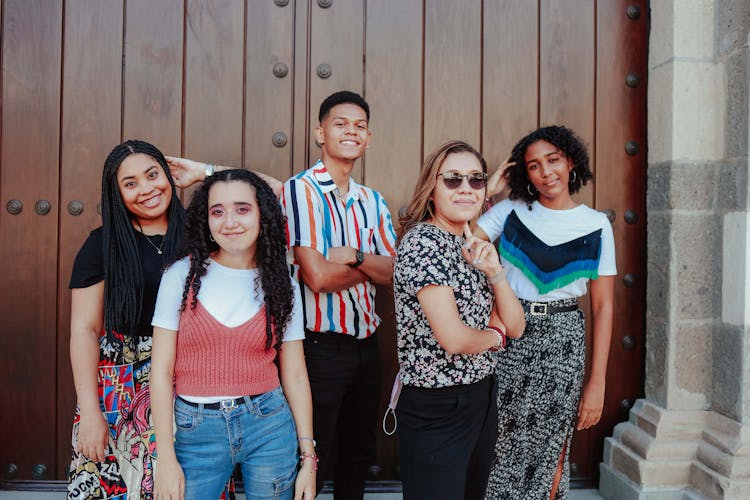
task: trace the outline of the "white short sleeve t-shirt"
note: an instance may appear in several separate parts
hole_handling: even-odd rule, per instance
[[[579,297],[586,294],[588,280],[603,276],[616,275],[615,248],[611,225],[605,215],[582,204],[568,210],[555,210],[547,208],[536,201],[529,206],[524,201],[506,199],[495,205],[479,219],[478,224],[492,241],[500,238],[498,245],[503,265],[506,269],[509,284],[519,298],[531,301],[548,301]]]
[[[225,267],[211,259],[206,275],[201,278],[201,287],[197,298],[210,314],[223,325],[231,327],[239,326],[254,316],[264,304],[264,295],[261,288],[254,285],[258,273],[256,269],[236,269]],[[171,330],[178,331],[180,316],[180,308],[185,280],[189,271],[189,262],[187,257],[176,262],[165,271],[162,277],[156,304],[152,325]],[[283,335],[283,341],[304,340],[304,332],[299,285],[290,277],[293,286],[294,304],[290,317]]]

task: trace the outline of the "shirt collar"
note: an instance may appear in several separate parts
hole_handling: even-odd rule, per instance
[[[322,191],[326,194],[331,192],[338,191],[338,188],[322,161],[319,159],[312,167],[313,174]],[[360,196],[360,186],[350,175],[349,180],[348,194],[347,199],[359,200]]]

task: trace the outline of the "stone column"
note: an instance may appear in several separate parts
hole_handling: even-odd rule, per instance
[[[648,229],[646,377],[645,398],[634,405],[629,421],[616,426],[613,437],[606,440],[599,492],[607,499],[678,499],[687,498],[750,499],[750,245],[750,217],[748,211],[748,117],[750,113],[748,35],[750,0],[652,0],[649,66],[649,105]]]

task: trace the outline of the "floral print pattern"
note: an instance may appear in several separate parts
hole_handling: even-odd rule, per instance
[[[485,275],[467,263],[460,252],[465,240],[431,224],[423,223],[415,226],[404,236],[397,249],[394,267],[394,295],[397,326],[397,345],[401,380],[403,384],[418,387],[433,388],[476,383],[493,373],[496,353],[486,352],[478,354],[450,354],[443,350],[433,333],[417,298],[417,293],[423,288],[431,285],[452,287],[461,320],[469,327],[480,329],[487,327],[494,300],[494,295]]]

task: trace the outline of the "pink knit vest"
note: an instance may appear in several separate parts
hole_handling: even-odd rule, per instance
[[[178,333],[174,372],[175,376],[176,393],[191,396],[232,396],[262,394],[279,386],[278,370],[274,363],[276,348],[265,349],[266,337],[265,305],[247,322],[235,327],[227,327],[215,319],[198,300],[194,310],[188,305],[181,315]]]

